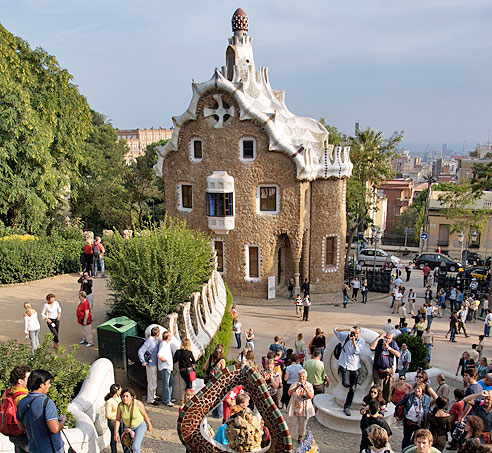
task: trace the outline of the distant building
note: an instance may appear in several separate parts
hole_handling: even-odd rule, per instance
[[[386,231],[390,231],[393,225],[401,214],[413,203],[413,188],[414,184],[412,179],[396,179],[392,180],[387,180],[379,186],[379,190],[387,197]]]
[[[134,160],[139,156],[145,154],[146,147],[150,144],[162,140],[167,140],[171,139],[173,130],[171,129],[152,129],[116,129],[116,132],[120,140],[122,139],[126,140],[129,150],[125,157],[127,161]]]

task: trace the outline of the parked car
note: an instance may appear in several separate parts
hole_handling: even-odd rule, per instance
[[[446,264],[447,271],[452,272],[457,272],[461,266],[461,263],[457,262],[442,254],[436,253],[424,253],[417,256],[414,260],[415,268],[423,269],[426,263],[427,263],[432,270],[440,266],[441,262],[445,262]]]
[[[482,257],[477,253],[469,250],[464,250],[463,252],[462,259],[466,259],[466,261],[467,265],[478,266],[482,266],[484,265],[484,261]]]
[[[481,266],[473,266],[475,267],[466,268],[464,271],[465,277],[474,278],[478,280],[485,280],[488,270],[488,268]]]
[[[375,261],[376,266],[383,266],[387,262],[390,268],[396,267],[401,260],[397,257],[392,255],[381,249],[371,249],[367,248],[360,251],[357,256],[357,259],[360,266],[373,266]]]

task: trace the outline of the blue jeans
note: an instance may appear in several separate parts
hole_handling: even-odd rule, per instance
[[[363,291],[361,292],[362,296],[362,303],[367,303],[368,293],[368,291]]]
[[[484,325],[484,336],[489,337],[490,335],[490,331],[491,327],[486,325]]]
[[[433,318],[433,316],[431,315],[427,315],[427,328],[429,328],[430,329],[432,324]]]
[[[349,298],[348,293],[346,296],[344,293],[343,298],[343,305],[346,306],[349,300]]]
[[[426,347],[427,345],[427,351],[428,349],[426,360],[430,363],[431,358],[432,346],[431,344],[427,344]]]
[[[455,341],[456,331],[456,329],[452,328],[450,330],[450,341]]]
[[[241,347],[241,333],[235,333],[235,336],[237,344],[237,349],[240,349]]]
[[[162,399],[164,404],[168,404],[171,402],[171,398],[173,391],[174,386],[172,374],[172,370],[163,369],[161,370],[162,386]]]
[[[147,425],[145,421],[142,422],[142,423],[135,428],[130,428],[134,431],[135,435],[133,440],[132,449],[133,453],[141,453],[141,445],[144,438],[145,433],[147,429]]]
[[[347,395],[345,403],[344,408],[351,407],[355,391],[357,385],[358,375],[358,370],[348,370],[340,366],[339,371],[341,372],[342,380],[342,386],[349,389]]]
[[[104,258],[100,256],[99,258],[94,258],[94,277],[97,277],[98,269],[99,268],[101,272],[101,278],[104,278],[105,272]]]

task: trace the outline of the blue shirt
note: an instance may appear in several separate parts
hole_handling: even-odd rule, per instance
[[[484,381],[483,379],[481,380],[478,381],[478,382],[481,386],[484,389],[482,390],[486,390],[488,391],[492,390],[492,386],[487,386]]]
[[[138,351],[138,356],[141,363],[146,363],[144,355],[147,350],[151,356],[150,360],[146,366],[153,367],[157,366],[157,357],[160,344],[160,340],[153,337],[148,337]]]
[[[32,392],[19,401],[17,408],[17,420],[21,422],[26,428],[29,445],[29,453],[54,453],[50,441],[50,436],[53,443],[54,451],[57,452],[63,448],[64,444],[61,436],[61,432],[54,434],[50,432],[46,422],[58,419],[57,408],[52,400],[48,399],[44,415],[43,412],[43,404],[47,396],[42,393]]]

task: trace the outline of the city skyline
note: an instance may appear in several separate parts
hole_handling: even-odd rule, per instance
[[[74,80],[92,108],[110,117],[114,126],[121,129],[171,127],[171,117],[179,115],[186,109],[191,95],[191,80],[201,82],[210,79],[215,67],[225,65],[225,51],[231,32],[230,19],[236,7],[242,7],[249,17],[249,34],[253,39],[256,66],[268,66],[272,89],[286,90],[286,104],[293,113],[318,119],[324,117],[327,123],[347,134],[353,134],[355,121],[359,121],[361,128],[369,126],[389,136],[395,131],[405,130],[402,146],[419,153],[438,148],[444,143],[458,155],[488,141],[492,122],[487,106],[492,100],[488,79],[491,64],[486,57],[492,44],[492,32],[486,20],[492,14],[492,6],[486,0],[417,0],[409,4],[379,0],[369,3],[359,0],[344,4],[314,0],[302,4],[289,0],[281,3],[258,1],[232,4],[223,0],[214,2],[143,2],[110,0],[101,5],[93,0],[81,4],[56,0],[22,1],[0,0],[2,8],[2,25],[10,32],[25,39],[33,48],[41,46],[74,76]]]

